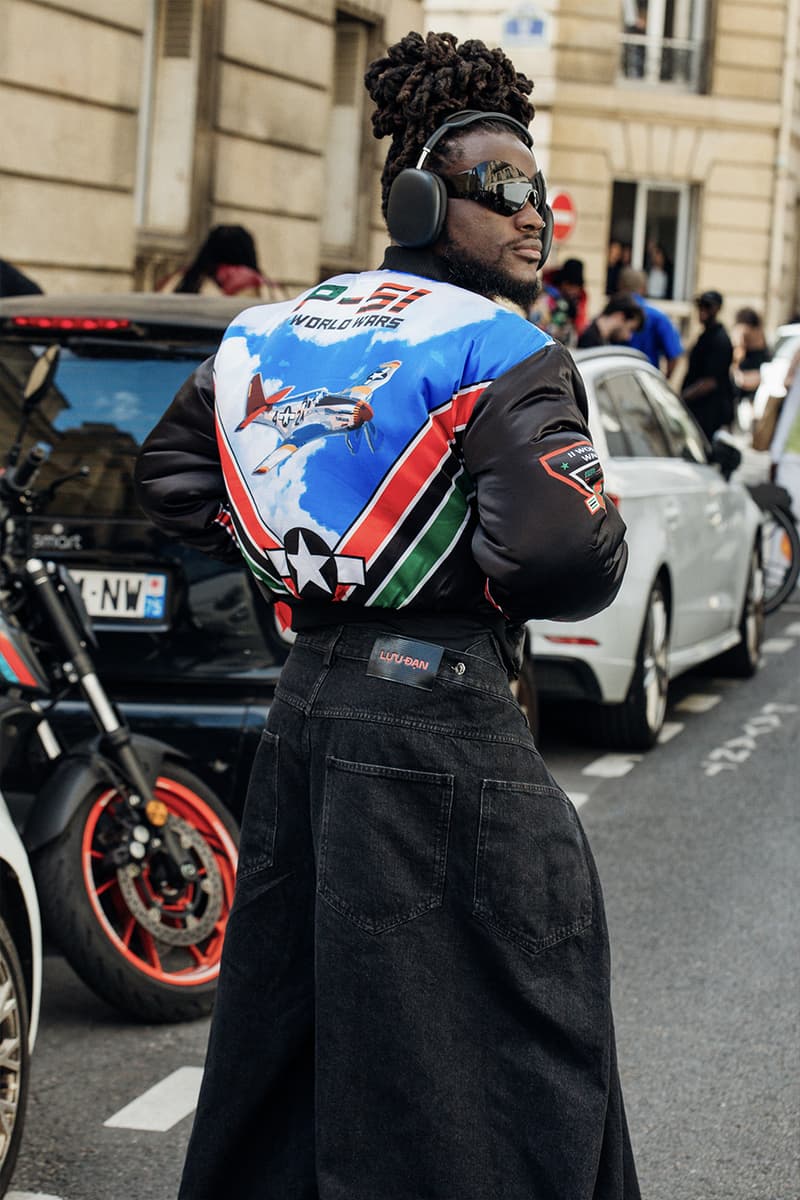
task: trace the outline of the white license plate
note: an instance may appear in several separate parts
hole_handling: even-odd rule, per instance
[[[80,590],[83,601],[91,619],[112,619],[116,621],[139,620],[164,621],[166,613],[167,578],[164,573],[147,572],[85,570],[70,568],[70,574]]]

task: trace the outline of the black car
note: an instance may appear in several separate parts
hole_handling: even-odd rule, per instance
[[[19,419],[21,388],[36,358],[53,342],[62,347],[55,382],[31,421],[23,450],[34,441],[46,443],[52,452],[38,480],[43,485],[69,475],[43,511],[27,520],[28,549],[32,556],[65,562],[80,588],[99,640],[98,673],[136,731],[161,738],[189,757],[192,769],[206,781],[236,816],[240,815],[250,765],[287,647],[269,606],[261,599],[248,570],[219,563],[159,534],[136,505],[133,484],[134,462],[142,442],[195,366],[214,353],[228,323],[246,304],[215,298],[131,293],[126,295],[17,297],[0,301],[0,422],[4,448],[13,440]],[[86,736],[84,709],[79,701],[62,701],[51,715],[60,731],[74,738]]]

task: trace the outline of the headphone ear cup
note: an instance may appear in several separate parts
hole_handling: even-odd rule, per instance
[[[444,183],[440,177],[428,171],[414,168],[406,168],[400,172],[392,183],[387,208],[387,226],[393,241],[404,247],[417,248],[433,244],[439,237],[444,226],[447,208],[447,196]]]
[[[545,225],[541,232],[542,253],[539,265],[541,269],[544,265],[552,247],[554,223],[553,213],[550,205],[546,205],[545,219]]]

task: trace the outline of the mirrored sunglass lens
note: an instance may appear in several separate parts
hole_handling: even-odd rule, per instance
[[[497,184],[491,189],[509,212],[517,212],[531,199],[536,207],[536,190],[526,178],[507,181]]]
[[[539,171],[531,180],[520,173],[519,169],[507,163],[493,160],[478,164],[469,170],[450,177],[445,177],[445,184],[449,194],[470,199],[504,215],[511,215],[521,210],[529,200],[543,218],[546,196],[543,176]]]

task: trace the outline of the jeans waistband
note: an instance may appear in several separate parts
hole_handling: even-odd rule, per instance
[[[308,649],[318,653],[326,665],[341,657],[368,661],[376,641],[381,638],[394,638],[401,636],[405,639],[442,647],[443,651],[440,669],[444,666],[452,670],[463,660],[469,660],[474,670],[479,662],[486,669],[489,677],[500,673],[505,681],[509,676],[497,638],[491,632],[477,633],[474,638],[465,637],[463,646],[444,645],[431,638],[415,637],[411,631],[398,635],[396,631],[384,630],[378,625],[348,625],[298,633],[295,644],[298,649]]]

